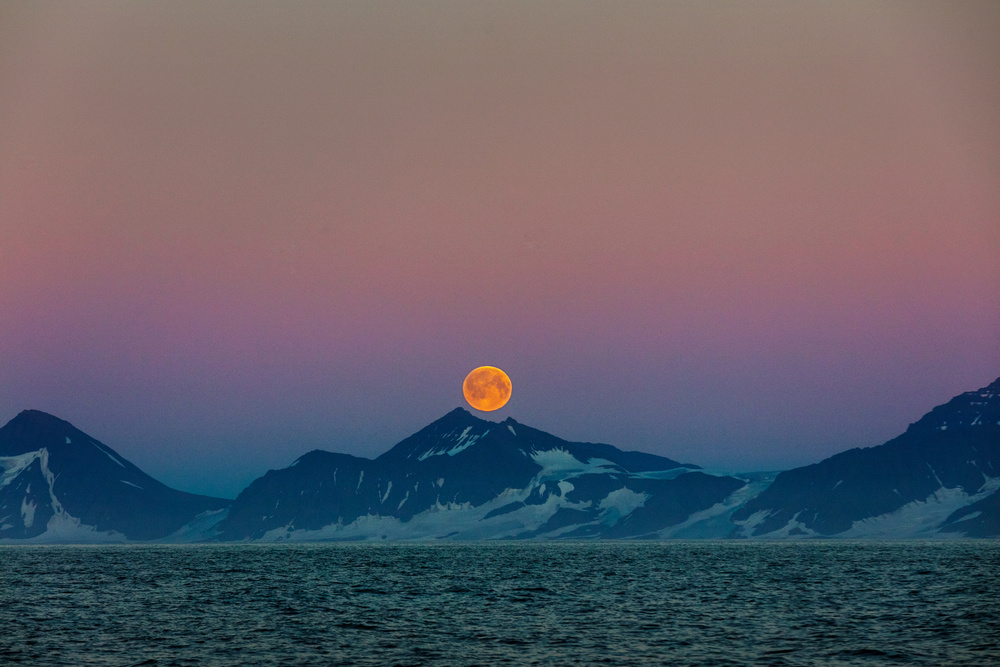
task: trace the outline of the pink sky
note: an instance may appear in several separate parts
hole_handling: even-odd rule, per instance
[[[28,3],[4,8],[0,29],[0,424],[27,407],[45,410],[75,423],[164,481],[189,490],[234,494],[248,480],[315,447],[372,457],[462,402],[461,381],[473,366],[504,367],[515,385],[511,402],[499,413],[570,439],[595,440],[733,471],[807,464],[849,447],[878,445],[954,394],[983,386],[1000,375],[1000,10],[995,2],[541,3]]]

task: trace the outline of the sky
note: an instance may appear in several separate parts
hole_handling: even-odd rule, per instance
[[[250,480],[315,448],[373,457],[461,404],[464,375],[479,365],[497,365],[510,375],[514,392],[505,408],[478,417],[515,420],[570,440],[604,442],[725,471],[773,470],[811,463],[848,448],[880,445],[935,406],[1000,375],[1000,2],[836,2],[365,2],[6,3],[0,7],[0,425],[24,409],[44,409],[98,438],[156,478],[183,490],[234,497]]]

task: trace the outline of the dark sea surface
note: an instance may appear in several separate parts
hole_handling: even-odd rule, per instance
[[[0,662],[36,665],[198,665],[285,664],[436,665],[539,664],[1000,665],[1000,541],[910,542],[700,542],[373,544],[149,546],[0,546]]]

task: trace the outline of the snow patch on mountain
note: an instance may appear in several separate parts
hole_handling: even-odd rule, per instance
[[[450,456],[454,456],[471,447],[479,440],[486,436],[491,431],[488,428],[481,433],[470,434],[474,427],[470,425],[465,427],[459,435],[455,436],[454,431],[448,433],[440,439],[441,445],[437,446],[422,453],[416,458],[421,462],[431,457],[445,455]]]
[[[276,528],[265,533],[259,540],[263,542],[288,542],[379,540],[394,540],[417,541],[499,539],[509,538],[540,529],[560,508],[587,509],[592,505],[590,501],[575,503],[566,500],[565,495],[574,489],[572,483],[561,481],[556,484],[562,494],[549,494],[541,504],[526,504],[514,511],[484,519],[492,511],[511,504],[525,501],[540,485],[532,484],[524,489],[506,489],[489,502],[476,506],[466,503],[442,502],[438,499],[431,507],[406,521],[376,514],[366,514],[347,524],[339,521],[315,530],[295,529],[293,525]],[[625,493],[613,492],[605,499],[609,515],[645,501],[645,494],[637,494],[627,489]],[[579,526],[575,524],[547,533],[543,537],[550,538]]]
[[[50,519],[46,527],[46,531],[34,537],[23,539],[0,538],[0,544],[105,544],[130,542],[126,536],[116,531],[99,531],[93,526],[82,524],[79,519],[68,514],[60,508]]]
[[[756,496],[772,483],[778,472],[737,474],[734,476],[747,483],[722,501],[708,508],[691,514],[684,522],[659,531],[656,535],[661,538],[696,539],[728,537],[732,532],[739,537],[752,532],[753,528],[766,518],[767,512],[759,512],[745,522],[741,522],[734,532],[734,524],[730,519],[732,513],[750,499]]]
[[[42,452],[47,450],[43,449],[27,452],[19,455],[7,457],[0,457],[0,467],[4,471],[0,475],[0,488],[7,486],[22,472],[30,466],[34,461],[42,456]]]
[[[750,537],[758,526],[762,524],[774,511],[763,509],[757,511],[750,515],[747,519],[733,522],[737,527],[737,531],[743,537]]]
[[[592,458],[585,462],[581,461],[564,449],[557,448],[543,451],[533,451],[530,455],[533,461],[543,469],[538,473],[538,479],[545,479],[554,477],[577,476],[588,473],[599,474],[608,473],[609,469],[620,470],[619,466],[605,459]]]
[[[928,538],[943,539],[961,537],[960,533],[939,533],[938,530],[945,519],[954,512],[995,492],[1000,488],[1000,477],[984,479],[984,483],[979,489],[970,494],[960,487],[952,488],[941,487],[924,500],[910,502],[893,512],[854,522],[851,528],[844,532],[837,534],[836,537],[853,538]]]
[[[228,514],[228,508],[214,510],[208,510],[198,515],[190,522],[171,534],[153,542],[169,544],[206,542],[216,537],[217,531],[216,527]]]
[[[802,512],[797,512],[785,525],[760,537],[766,539],[778,538],[789,539],[801,539],[809,537],[816,537],[820,536],[816,531],[810,528],[803,522],[798,519]]]
[[[15,540],[5,539],[0,541],[0,543],[35,544],[93,544],[124,543],[129,542],[126,536],[116,531],[99,531],[93,526],[82,524],[80,520],[60,510],[49,520],[45,532],[32,538]]]
[[[599,502],[598,507],[601,511],[600,518],[602,522],[608,525],[612,525],[635,509],[643,506],[650,494],[636,492],[623,486],[623,488],[612,491]]]
[[[49,452],[47,448],[41,449],[10,457],[0,457],[0,465],[3,469],[3,474],[0,478],[0,487],[8,485],[22,472],[37,460],[46,483],[50,504],[54,512],[46,525],[46,531],[31,538],[21,539],[1,538],[0,544],[12,543],[21,544],[58,544],[73,543],[86,544],[122,542],[127,541],[123,534],[112,531],[98,531],[94,526],[84,525],[80,520],[66,512],[54,492],[55,476],[49,468]],[[27,529],[33,526],[38,504],[24,497],[20,508],[23,524]]]
[[[37,504],[33,501],[29,503],[27,497],[23,498],[20,510],[22,518],[23,524],[26,528],[30,528],[33,524],[34,520],[34,515]]]
[[[106,448],[101,446],[99,443],[92,441],[92,443],[96,448],[107,456],[111,460],[115,463],[124,468],[126,467],[124,463],[115,456]]]

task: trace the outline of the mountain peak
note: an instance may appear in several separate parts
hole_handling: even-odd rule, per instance
[[[51,447],[60,444],[68,444],[75,437],[87,437],[70,423],[42,411],[28,409],[21,412],[0,429],[0,456],[14,456],[36,450],[41,446]]]
[[[496,423],[479,417],[473,414],[468,410],[462,407],[457,407],[430,424],[424,428],[429,428],[439,424],[446,424],[450,426],[455,424],[474,425],[486,424],[495,425]]]
[[[378,458],[392,459],[426,458],[429,451],[439,449],[445,443],[454,440],[465,440],[468,436],[480,436],[497,426],[496,423],[477,417],[459,406],[402,441]],[[475,437],[468,444],[475,441]]]
[[[69,425],[68,422],[43,411],[34,409],[24,409],[8,423],[21,423],[42,424],[47,423]]]
[[[439,421],[447,419],[479,419],[464,407],[456,407],[435,421]]]

